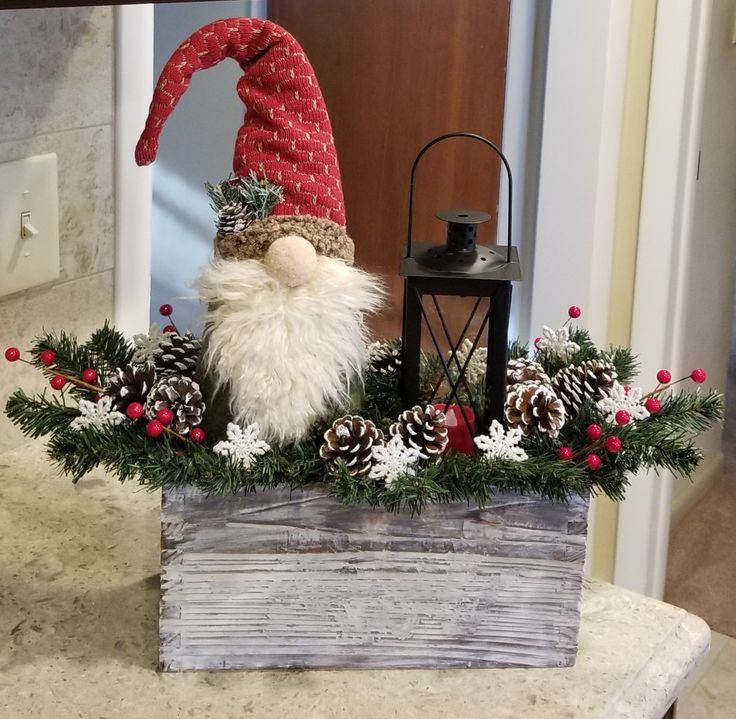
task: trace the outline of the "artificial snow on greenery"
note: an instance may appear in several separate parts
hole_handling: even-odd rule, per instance
[[[79,402],[80,415],[70,423],[70,428],[74,430],[79,431],[92,427],[96,429],[101,429],[107,426],[114,426],[119,424],[125,420],[125,415],[117,411],[112,411],[112,404],[113,398],[110,396],[104,396],[97,403],[82,398]]]
[[[271,449],[270,445],[259,438],[259,428],[257,424],[251,424],[244,428],[234,423],[228,423],[226,432],[228,440],[220,441],[213,447],[213,451],[218,454],[228,456],[245,469],[250,468],[259,456],[263,455]]]
[[[480,435],[474,438],[474,442],[483,455],[484,459],[495,459],[519,462],[527,459],[527,453],[521,448],[517,446],[523,438],[523,432],[518,429],[505,430],[502,424],[493,419],[487,435]]]
[[[148,362],[153,363],[155,359],[155,355],[158,350],[163,337],[163,333],[156,323],[153,323],[149,329],[148,333],[143,333],[135,334],[133,338],[135,348],[132,361],[136,364],[144,364]]]
[[[548,353],[561,359],[566,360],[580,350],[580,345],[570,339],[569,332],[569,327],[565,326],[555,330],[548,326],[543,326],[543,336],[537,340],[536,345],[537,349]]]
[[[404,445],[400,435],[396,435],[386,444],[373,447],[372,452],[374,463],[370,471],[369,478],[377,480],[383,479],[388,488],[395,480],[402,476],[415,476],[415,466],[419,459],[419,450]]]
[[[465,367],[465,376],[468,382],[474,384],[479,382],[485,378],[487,361],[487,347],[476,347],[469,362],[465,364],[474,345],[469,338],[465,338],[456,353],[456,357],[461,368]],[[450,369],[457,369],[457,365],[453,362]]]
[[[642,420],[647,418],[650,414],[643,403],[643,388],[627,388],[619,382],[615,382],[611,388],[606,392],[607,396],[597,402],[597,408],[605,415],[607,420],[612,422],[615,421],[616,413],[622,410],[628,412],[633,420]]]

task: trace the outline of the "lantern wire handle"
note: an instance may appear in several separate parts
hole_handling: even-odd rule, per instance
[[[512,175],[509,163],[500,149],[492,142],[486,138],[475,133],[463,132],[454,132],[437,137],[424,146],[417,156],[412,166],[410,181],[409,210],[407,241],[407,257],[411,256],[413,227],[413,214],[415,175],[419,162],[427,151],[435,145],[447,139],[461,137],[477,140],[485,144],[497,154],[505,168],[508,182],[508,211],[507,234],[507,263],[511,262],[512,214]]]

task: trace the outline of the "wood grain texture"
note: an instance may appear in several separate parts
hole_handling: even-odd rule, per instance
[[[493,506],[481,509],[455,504],[428,506],[419,518],[342,505],[316,489],[298,492],[268,491],[249,496],[207,497],[197,490],[166,488],[162,500],[162,558],[160,636],[160,667],[165,671],[274,668],[568,666],[575,663],[588,502],[577,498],[567,506],[517,494],[499,494]]]

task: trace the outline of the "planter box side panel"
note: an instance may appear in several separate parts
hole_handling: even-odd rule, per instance
[[[420,518],[341,505],[317,490],[299,492],[269,491],[250,496],[206,497],[191,489],[166,489],[163,498],[161,638],[161,668],[170,671],[225,668],[567,666],[575,661],[588,503],[577,499],[569,505],[552,504],[530,496],[499,495],[494,506],[480,509],[457,504],[428,506]]]

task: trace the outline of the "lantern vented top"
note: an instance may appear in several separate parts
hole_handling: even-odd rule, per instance
[[[446,245],[442,246],[433,246],[417,256],[417,263],[433,270],[463,274],[473,274],[485,272],[497,265],[505,262],[505,255],[489,247],[477,245],[477,226],[490,220],[491,216],[486,212],[467,209],[448,209],[438,212],[436,216],[447,223]]]

